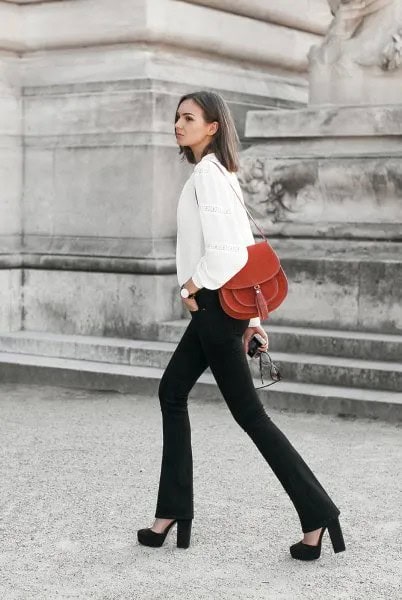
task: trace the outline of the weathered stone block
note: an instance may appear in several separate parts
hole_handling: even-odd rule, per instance
[[[21,273],[20,269],[12,268],[0,268],[0,330],[8,332],[20,330],[22,323],[23,301],[22,290]]]
[[[22,208],[21,207],[22,181],[21,175],[22,167],[22,149],[20,144],[15,138],[9,139],[3,146],[0,134],[0,236],[19,235],[21,231]]]
[[[400,201],[402,193],[402,135],[400,106],[365,109],[361,107],[339,109],[324,107],[315,109],[311,108],[293,111],[284,110],[273,112],[251,111],[248,116],[246,135],[256,143],[243,152],[241,179],[248,204],[254,208],[267,232],[274,234],[317,237],[402,239],[402,205]]]
[[[177,290],[176,275],[166,276],[92,272],[81,271],[25,269],[23,294],[24,300],[24,318],[22,329],[31,330],[90,335],[145,338],[155,335],[157,323],[172,318],[180,318],[182,314],[182,303]]]
[[[360,331],[384,332],[397,334],[402,332],[402,308],[400,298],[402,275],[402,261],[386,265],[380,262],[340,261],[327,259],[315,260],[306,258],[294,259],[284,258],[282,262],[289,281],[289,295],[279,309],[273,313],[264,324],[269,332],[269,323],[322,327]]]

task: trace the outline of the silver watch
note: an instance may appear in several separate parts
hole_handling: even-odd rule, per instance
[[[195,297],[195,293],[190,294],[189,290],[187,288],[183,287],[182,287],[180,291],[181,297],[184,298],[191,298]]]

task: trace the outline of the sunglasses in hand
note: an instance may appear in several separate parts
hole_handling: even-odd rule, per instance
[[[263,345],[265,342],[261,336],[257,334],[255,334],[250,341],[248,350],[247,354],[252,358],[258,356],[259,360],[259,364],[260,374],[262,384],[264,384],[263,375],[263,371],[268,372],[272,381],[270,383],[254,388],[256,389],[260,389],[274,384],[282,379],[279,369],[275,364],[267,351],[257,351],[259,346]]]

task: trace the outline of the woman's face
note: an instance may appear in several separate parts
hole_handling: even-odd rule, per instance
[[[192,148],[201,148],[206,145],[211,141],[211,137],[216,133],[218,125],[216,121],[212,123],[207,123],[204,119],[203,109],[192,99],[186,99],[179,105],[175,123],[175,130],[177,143],[181,146],[188,146]]]

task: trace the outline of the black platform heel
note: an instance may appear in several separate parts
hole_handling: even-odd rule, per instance
[[[177,523],[177,547],[184,548],[188,548],[190,544],[191,531],[192,519],[175,519],[170,523],[168,524],[163,532],[159,533],[155,532],[150,528],[146,528],[137,530],[137,539],[140,544],[153,547],[162,547],[168,533],[174,524]]]
[[[190,545],[191,532],[192,524],[192,519],[181,519],[177,521],[177,547],[184,548],[188,548]]]
[[[345,545],[343,536],[338,517],[330,520],[322,529],[317,546],[306,544],[301,541],[290,546],[290,552],[292,557],[301,560],[314,560],[320,558],[321,550],[322,538],[326,528],[327,529],[330,537],[334,552],[338,553],[345,550]]]
[[[338,553],[345,550],[345,544],[341,527],[337,517],[329,522],[327,526],[332,545],[333,547],[334,553]]]

